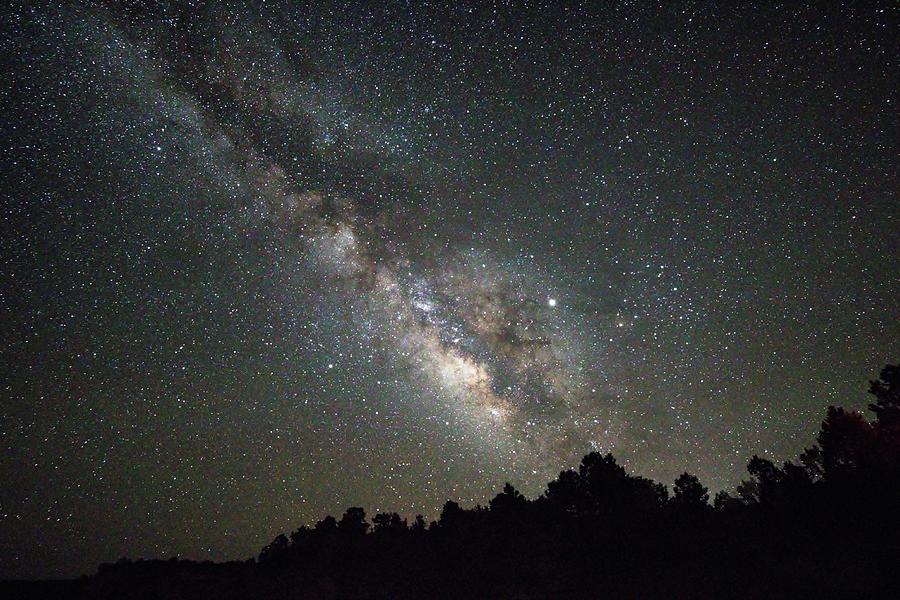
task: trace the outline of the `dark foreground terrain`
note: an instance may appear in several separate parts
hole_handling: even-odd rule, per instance
[[[276,537],[255,560],[217,564],[175,560],[123,561],[101,566],[97,574],[74,581],[10,582],[0,584],[2,598],[137,598],[158,599],[319,598],[323,599],[456,598],[899,598],[900,592],[900,365],[886,367],[872,386],[874,420],[832,406],[813,445],[795,461],[779,465],[754,456],[748,464],[749,476],[732,495],[720,491],[710,505],[708,491],[697,478],[685,473],[675,481],[671,495],[664,485],[627,473],[612,456],[591,452],[576,469],[562,472],[539,498],[530,501],[509,485],[486,506],[467,509],[448,501],[438,521],[427,524],[420,516],[411,524],[396,514],[378,514],[369,521],[361,508],[351,508],[339,519],[328,516],[314,526]]]

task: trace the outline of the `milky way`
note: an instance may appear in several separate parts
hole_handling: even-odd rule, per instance
[[[316,102],[316,86],[299,77],[276,40],[248,12],[241,15],[238,27],[215,15],[195,21],[219,41],[213,49],[165,23],[149,32],[133,32],[110,17],[108,35],[130,53],[157,60],[138,85],[144,94],[150,86],[165,105],[179,108],[166,114],[174,126],[196,136],[201,149],[215,148],[209,171],[197,175],[220,181],[224,169],[229,185],[247,192],[246,218],[237,234],[276,228],[298,255],[287,259],[308,260],[329,285],[362,299],[364,317],[347,325],[378,332],[370,338],[377,351],[391,354],[423,387],[422,399],[436,398],[471,424],[488,443],[498,449],[520,441],[522,456],[565,465],[572,452],[552,455],[556,439],[578,449],[610,446],[610,422],[589,366],[579,331],[558,323],[556,300],[540,288],[545,276],[526,264],[499,263],[488,249],[425,242],[421,250],[428,264],[407,250],[408,231],[390,228],[396,221],[419,225],[424,221],[417,207],[396,207],[382,201],[369,211],[361,207],[376,190],[355,189],[355,199],[341,192],[341,181],[314,183],[320,165],[335,164],[341,175],[348,161],[358,162],[353,134],[338,151],[324,124],[309,116],[323,114]],[[403,173],[380,167],[377,154],[373,163],[361,167],[383,179]],[[155,44],[137,46],[136,39],[153,39]],[[304,291],[287,288],[282,293],[298,296]],[[279,137],[281,145],[272,147],[272,135]],[[274,130],[261,130],[270,122]]]
[[[809,444],[826,405],[864,406],[866,381],[900,352],[898,281],[896,8],[718,6],[700,3],[485,6],[327,3],[92,3],[14,5],[3,12],[2,48],[9,84],[3,87],[4,172],[2,291],[3,390],[0,513],[0,577],[76,575],[124,555],[225,559],[248,557],[276,534],[354,505],[434,518],[445,500],[482,504],[508,480],[533,497],[549,479],[591,450],[611,451],[631,470],[667,483],[688,469],[714,489],[733,487],[752,453],[785,460]]]

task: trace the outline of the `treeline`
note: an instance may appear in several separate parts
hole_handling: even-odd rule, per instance
[[[377,514],[369,522],[362,508],[349,508],[340,519],[329,516],[315,524],[275,538],[254,562],[204,566],[184,561],[122,562],[104,567],[90,582],[98,598],[128,588],[132,597],[182,597],[190,589],[190,597],[327,598],[733,598],[823,598],[900,597],[900,365],[886,366],[871,386],[873,419],[839,408],[830,407],[815,442],[794,461],[779,465],[755,455],[748,463],[748,476],[733,493],[719,492],[711,501],[709,491],[695,476],[685,473],[676,479],[670,493],[665,485],[628,473],[611,454],[589,453],[577,468],[561,472],[541,496],[530,501],[509,484],[487,505],[466,509],[447,501],[438,520],[427,524],[420,515],[411,524],[396,513]]]

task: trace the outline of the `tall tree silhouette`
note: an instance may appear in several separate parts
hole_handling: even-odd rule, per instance
[[[876,397],[876,402],[868,405],[870,409],[874,412],[879,425],[885,428],[893,428],[900,427],[900,365],[886,365],[880,373],[880,379],[871,381],[869,392]]]
[[[831,479],[852,473],[862,466],[872,441],[872,428],[863,415],[857,412],[849,412],[833,406],[828,408],[827,414],[817,438],[822,454],[822,470],[825,477]]]

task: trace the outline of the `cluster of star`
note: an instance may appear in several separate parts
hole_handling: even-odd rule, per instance
[[[900,353],[897,296],[897,63],[893,7],[699,4],[602,3],[266,2],[15,3],[3,11],[0,48],[17,76],[1,91],[4,175],[0,276],[13,284],[0,295],[2,391],[0,413],[0,558],[0,577],[76,575],[124,555],[223,559],[249,557],[274,535],[354,505],[434,518],[446,500],[482,504],[508,480],[530,497],[590,450],[611,451],[630,470],[666,483],[687,469],[714,490],[734,486],[748,457],[793,458],[810,442],[826,405],[865,406],[865,380]]]

